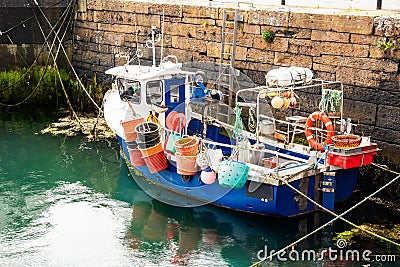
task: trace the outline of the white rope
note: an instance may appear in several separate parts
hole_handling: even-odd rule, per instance
[[[81,81],[72,64],[64,47],[58,35],[59,34],[55,34],[55,39],[56,37],[59,43],[60,43],[61,47],[69,65],[71,68],[79,84],[85,93],[94,105],[99,111],[101,114],[102,112],[102,110],[97,104],[87,91],[85,87]],[[45,19],[52,30],[54,28],[43,11],[36,1],[35,2],[35,3]]]

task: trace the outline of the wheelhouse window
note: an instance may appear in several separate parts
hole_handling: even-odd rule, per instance
[[[136,104],[140,104],[141,100],[141,87],[140,82],[131,80],[120,79],[117,81],[121,99],[124,100],[128,99],[131,103]]]
[[[180,85],[171,85],[170,90],[170,103],[175,103],[180,102],[180,93],[179,95],[180,89]]]
[[[156,81],[150,81],[147,83],[146,90],[146,100],[148,104],[161,104],[163,99],[162,92],[162,81],[158,80]]]

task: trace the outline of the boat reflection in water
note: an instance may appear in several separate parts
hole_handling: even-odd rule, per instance
[[[169,202],[174,201],[181,203],[191,200],[148,183],[136,184],[130,175],[126,165],[122,163],[120,176],[114,198],[132,203],[132,219],[126,237],[127,245],[132,248],[133,255],[142,259],[145,266],[159,265],[157,266],[179,265],[202,266],[206,265],[215,266],[246,266],[259,260],[257,255],[264,256],[265,245],[269,251],[280,249],[315,229],[321,224],[321,214],[317,213],[296,218],[279,218],[237,213],[210,205],[183,208],[168,205],[150,197],[149,195],[158,194],[158,199],[169,198]],[[316,234],[298,245],[295,250],[311,249],[329,246],[332,239],[330,228]],[[132,173],[133,179],[138,174]],[[135,181],[143,181],[141,178]],[[143,185],[147,187],[142,190]],[[282,267],[282,262],[278,263]]]

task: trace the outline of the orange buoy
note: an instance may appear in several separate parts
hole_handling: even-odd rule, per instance
[[[324,146],[325,146],[332,143],[332,138],[334,134],[334,128],[332,123],[328,116],[325,113],[317,111],[309,115],[309,116],[306,121],[305,126],[305,134],[308,141],[311,147],[316,150],[323,151],[324,151]],[[325,140],[322,144],[316,141],[312,133],[311,127],[312,129],[314,122],[319,120],[323,122],[327,130],[327,136]]]
[[[173,111],[171,112],[170,112],[166,119],[166,124],[167,128],[174,131],[179,132],[186,127],[187,120],[185,114],[174,111]]]
[[[178,115],[178,112],[174,111],[171,111],[168,115],[166,119],[166,125],[168,129],[173,130],[173,121],[175,116]]]

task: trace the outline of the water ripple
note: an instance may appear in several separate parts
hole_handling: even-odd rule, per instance
[[[123,243],[126,230],[131,214],[131,209],[127,203],[108,199],[105,195],[95,192],[79,183],[68,183],[60,182],[57,187],[36,197],[40,200],[39,207],[46,207],[37,218],[33,220],[21,231],[12,232],[0,231],[0,266],[133,266],[135,259],[126,256],[130,253],[126,249]]]

